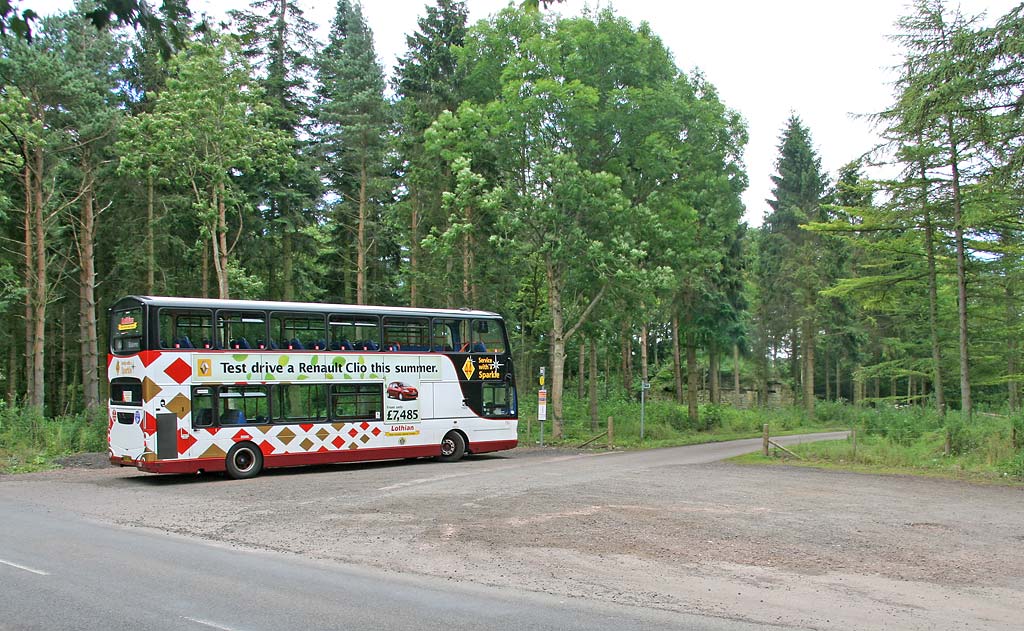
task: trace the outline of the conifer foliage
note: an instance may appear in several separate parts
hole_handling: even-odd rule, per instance
[[[383,68],[360,2],[337,0],[325,41],[318,41],[300,0],[257,0],[222,25],[197,22],[178,0],[155,12],[148,2],[97,3],[98,11],[41,18],[0,5],[0,276],[0,380],[7,400],[56,414],[99,407],[104,397],[104,306],[129,293],[478,308],[501,312],[509,322],[519,384],[525,387],[546,366],[556,436],[568,422],[565,397],[590,397],[591,427],[600,425],[599,398],[637,396],[646,381],[655,396],[687,404],[681,422],[699,427],[702,404],[765,402],[768,393],[790,392],[811,416],[817,401],[933,406],[939,412],[1020,407],[1024,178],[1022,97],[1024,8],[986,22],[958,13],[942,0],[917,0],[895,27],[904,53],[891,105],[874,118],[886,146],[867,147],[837,174],[826,173],[809,127],[794,113],[782,126],[771,199],[758,208],[743,208],[745,124],[714,87],[714,77],[681,70],[687,51],[669,51],[651,24],[633,24],[608,8],[562,17],[560,2],[518,2],[471,26],[464,0],[430,0],[393,68]],[[765,213],[760,228],[743,224],[744,213]],[[889,162],[889,179],[879,179],[871,161]]]

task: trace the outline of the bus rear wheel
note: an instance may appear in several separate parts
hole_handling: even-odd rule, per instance
[[[226,456],[226,470],[229,476],[234,479],[245,479],[255,477],[261,471],[263,464],[263,455],[259,448],[252,443],[245,442],[234,445]]]
[[[446,434],[441,443],[441,454],[438,459],[442,462],[455,462],[461,459],[465,453],[466,445],[463,436],[458,432],[453,430]]]

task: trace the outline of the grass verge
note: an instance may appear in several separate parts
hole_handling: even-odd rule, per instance
[[[0,472],[7,473],[31,472],[56,468],[55,461],[59,458],[77,453],[107,451],[106,437],[107,427],[105,418],[106,410],[100,410],[91,415],[85,413],[51,418],[46,418],[34,410],[10,406],[0,401]]]

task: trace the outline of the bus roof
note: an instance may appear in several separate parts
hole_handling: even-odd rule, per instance
[[[410,316],[418,315],[428,317],[477,317],[493,319],[502,318],[498,313],[465,308],[459,309],[430,309],[402,307],[276,301],[232,300],[134,295],[129,295],[118,300],[114,306],[129,300],[156,307],[198,308],[217,309],[277,311],[288,312],[307,312],[328,313],[335,312],[351,314]]]

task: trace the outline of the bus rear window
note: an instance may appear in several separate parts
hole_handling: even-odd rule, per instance
[[[128,354],[140,351],[142,347],[144,327],[142,306],[133,308],[115,311],[111,323],[111,351],[115,354]]]
[[[135,406],[142,406],[142,383],[139,379],[133,378],[116,378],[111,380],[110,385],[110,405]]]

